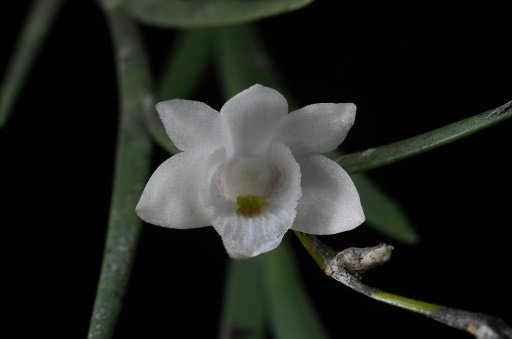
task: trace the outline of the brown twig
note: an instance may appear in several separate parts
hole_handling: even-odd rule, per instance
[[[367,270],[385,263],[390,259],[393,247],[385,244],[381,244],[377,246],[368,248],[350,248],[338,253],[322,242],[315,236],[296,231],[297,236],[303,245],[318,265],[327,275],[358,292],[376,300],[417,313],[421,314],[452,327],[469,332],[479,339],[493,339],[512,338],[512,329],[502,319],[489,315],[451,308],[408,298],[385,292],[365,284],[360,280],[359,275]]]

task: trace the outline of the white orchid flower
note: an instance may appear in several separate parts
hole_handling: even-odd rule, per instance
[[[278,91],[259,85],[254,85],[231,98],[218,112],[202,102],[176,99],[157,103],[156,108],[170,138],[182,152],[173,156],[158,167],[147,184],[136,209],[138,216],[149,223],[170,228],[185,229],[212,225],[222,238],[226,250],[233,258],[252,257],[276,248],[289,228],[307,233],[319,235],[333,234],[353,229],[365,220],[358,193],[349,175],[335,162],[320,154],[334,150],[345,138],[355,119],[356,106],[351,103],[334,104],[330,103],[313,104],[289,113],[286,99]]]

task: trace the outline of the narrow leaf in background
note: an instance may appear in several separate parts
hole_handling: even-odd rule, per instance
[[[416,243],[419,239],[419,237],[412,227],[408,218],[392,198],[391,198],[365,175],[359,174],[351,176],[357,188],[365,212],[366,222],[378,231],[392,239],[405,243],[412,244]]]
[[[312,2],[314,0],[263,0],[241,1],[194,1],[172,0],[128,0],[126,3],[131,14],[138,19],[147,24],[165,27],[180,28],[191,28],[221,26],[253,21],[267,17],[284,13],[298,9]]]
[[[188,99],[191,93],[196,89],[199,82],[203,77],[212,56],[212,34],[210,30],[185,30],[181,32],[169,54],[167,63],[159,80],[158,95],[158,100],[167,100],[177,98],[184,99]],[[174,80],[179,78],[179,81]]]
[[[512,100],[503,105],[479,114],[425,133],[400,141],[390,144],[370,149],[360,152],[343,155],[335,160],[339,163],[350,173],[356,173],[365,171],[387,165],[392,163],[439,147],[460,139],[504,121],[512,117]]]
[[[149,175],[151,155],[151,141],[142,122],[142,110],[152,110],[151,83],[148,67],[136,28],[129,19],[114,9],[105,11],[113,42],[116,56],[121,117],[119,123],[119,129],[112,198],[108,231],[101,272],[88,335],[88,339],[107,339],[112,337],[121,310],[137,247],[142,222],[135,213],[135,207]]]
[[[266,312],[265,295],[263,278],[264,256],[258,256],[258,257],[245,261],[229,259],[229,263],[226,275],[226,281],[224,291],[224,298],[220,329],[219,338],[224,339],[240,338],[249,339],[261,339],[265,338],[265,330]]]
[[[321,324],[320,320],[314,311],[314,307],[312,306],[302,282],[302,279],[296,270],[296,266],[291,249],[285,242],[275,250],[265,255],[265,277],[268,301],[272,326],[277,339],[283,339],[291,338],[298,339],[323,339],[328,337]]]
[[[42,43],[52,24],[60,6],[63,0],[34,0],[13,54],[0,90],[0,128],[4,125],[11,110],[13,104],[19,92]]]
[[[215,30],[216,51],[217,70],[225,98],[230,98],[242,90],[247,88],[256,83],[276,89],[280,92],[287,98],[291,97],[288,93],[278,73],[258,36],[255,26],[248,24],[230,27],[220,28]],[[295,104],[289,103],[291,107]]]
[[[172,48],[159,83],[158,90],[158,101],[168,100],[177,98],[184,99],[188,98],[197,86],[207,68],[212,53],[211,33],[206,30],[191,30],[189,31],[184,31],[180,34],[174,47]],[[152,135],[153,139],[163,148],[173,155],[180,152],[169,138],[159,117],[156,110],[149,110],[145,116],[145,121],[149,131]]]

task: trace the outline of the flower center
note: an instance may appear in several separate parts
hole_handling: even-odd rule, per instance
[[[262,209],[268,206],[266,199],[270,186],[272,178],[272,172],[266,160],[258,157],[237,157],[229,162],[224,169],[222,175],[223,189],[226,198],[236,202],[238,207],[236,211],[239,214],[245,216],[254,216],[260,214]]]
[[[254,195],[248,195],[244,196],[237,196],[237,203],[238,209],[237,207],[236,213],[247,217],[252,217],[260,214],[262,209],[268,206],[267,201],[263,197]]]

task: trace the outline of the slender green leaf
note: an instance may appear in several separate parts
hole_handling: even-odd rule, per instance
[[[328,338],[320,322],[308,297],[308,294],[302,283],[302,279],[296,270],[296,266],[291,249],[284,242],[275,250],[269,253],[264,257],[266,261],[265,270],[266,286],[272,324],[276,338],[314,339]]]
[[[395,162],[436,148],[470,135],[481,130],[503,121],[512,117],[512,101],[511,101],[499,107],[445,126],[401,141],[360,152],[348,154],[342,156],[336,160],[339,163],[350,173],[362,172],[390,164]]]
[[[250,260],[230,260],[226,279],[225,292],[219,338],[224,339],[242,338],[247,339],[261,339],[265,338],[265,304],[263,287],[263,257],[259,256]]]
[[[367,176],[360,174],[351,176],[357,188],[365,214],[367,223],[376,230],[393,239],[404,243],[413,244],[419,240],[419,236],[412,227],[410,221],[394,200],[383,191],[371,180]]]
[[[419,240],[419,236],[412,227],[408,218],[397,203],[389,196],[375,183],[367,176],[361,173],[351,176],[357,188],[365,214],[366,220],[371,227],[394,240],[410,244],[414,244]],[[333,160],[342,157],[342,151],[336,150],[325,155]]]
[[[186,30],[181,33],[177,41],[168,58],[168,62],[159,83],[158,100],[165,100],[175,98],[188,98],[198,84],[205,72],[211,57],[212,47],[212,37],[211,30]]]
[[[54,20],[56,14],[63,0],[35,0],[25,23],[8,67],[4,81],[0,90],[0,128],[5,124],[14,102],[45,37]]]
[[[177,28],[191,28],[208,27],[229,25],[252,21],[292,11],[300,8],[312,2],[314,0],[262,0],[240,1],[210,1],[194,0],[190,1],[178,0],[127,0],[126,2],[128,9],[133,16],[145,23],[158,26]]]
[[[211,54],[212,49],[211,38],[211,33],[206,30],[192,30],[181,33],[174,48],[172,48],[170,55],[158,88],[158,100],[167,100],[175,98],[188,98],[197,85],[206,70]],[[155,141],[162,147],[172,154],[180,152],[172,142],[166,133],[163,125],[154,109],[147,112],[145,116],[146,124]]]
[[[275,69],[263,46],[253,25],[248,24],[231,27],[220,28],[215,30],[216,52],[218,70],[224,95],[228,98],[256,83],[274,88],[285,94],[287,90]],[[287,100],[291,97],[287,95]]]
[[[282,93],[288,93],[276,69],[269,58],[252,25],[242,25],[242,26],[221,28],[216,30],[218,67],[225,95],[229,97],[250,86],[255,83],[259,83],[277,89]],[[418,236],[412,227],[408,219],[397,203],[368,178],[361,174],[357,176],[354,180],[358,188],[369,226],[398,241],[413,243],[417,241]],[[333,159],[341,157],[341,152],[337,150],[325,155]],[[290,95],[286,94],[291,107],[298,107]]]
[[[107,238],[100,277],[89,330],[89,339],[107,339],[112,337],[118,316],[122,308],[123,300],[139,238],[141,221],[135,214],[135,207],[149,174],[151,155],[151,142],[143,126],[140,122],[142,110],[152,109],[152,105],[148,105],[147,99],[150,94],[151,81],[148,67],[135,25],[120,13],[113,10],[106,13],[117,57],[117,68],[121,113],[119,128],[113,190]]]

